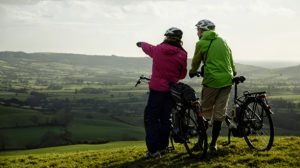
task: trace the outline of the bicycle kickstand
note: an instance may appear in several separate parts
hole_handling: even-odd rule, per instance
[[[222,145],[225,146],[226,146],[230,144],[231,142],[230,138],[231,136],[231,132],[233,131],[229,130],[228,133],[228,140],[226,144],[226,142]]]

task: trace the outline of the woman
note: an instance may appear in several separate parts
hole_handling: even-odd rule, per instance
[[[168,142],[170,131],[170,116],[172,107],[172,103],[170,91],[170,84],[178,82],[178,80],[185,78],[187,70],[187,53],[182,47],[182,31],[177,28],[173,27],[168,29],[164,35],[166,37],[162,43],[155,46],[144,42],[138,42],[137,46],[142,48],[145,53],[151,57],[153,61],[152,66],[152,72],[151,79],[149,83],[149,89],[150,91],[146,108],[144,114],[144,120],[146,135],[146,144],[148,150],[146,154],[146,158],[156,157],[159,156],[167,149],[169,141]]]

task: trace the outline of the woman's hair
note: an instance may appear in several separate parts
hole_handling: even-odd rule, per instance
[[[177,47],[183,49],[182,45],[183,43],[180,39],[166,36],[166,37],[163,42],[164,43]]]

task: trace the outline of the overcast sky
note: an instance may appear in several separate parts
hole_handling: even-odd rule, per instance
[[[100,55],[136,56],[146,56],[135,44],[138,41],[144,41],[154,44],[160,43],[163,39],[164,32],[170,27],[174,26],[182,29],[184,33],[183,37],[184,47],[188,52],[190,59],[193,55],[195,43],[198,39],[196,33],[195,24],[202,19],[208,19],[216,23],[216,32],[227,41],[232,50],[235,60],[271,60],[300,61],[300,0],[294,0],[172,0],[0,0],[0,51],[51,52],[58,52]]]

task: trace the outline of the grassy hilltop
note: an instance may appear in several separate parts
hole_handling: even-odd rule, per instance
[[[225,146],[219,145],[219,153],[215,156],[210,155],[204,160],[193,159],[189,157],[182,145],[177,145],[176,150],[159,158],[147,160],[143,159],[145,152],[145,145],[143,141],[137,141],[117,142],[99,145],[77,145],[58,147],[47,148],[32,150],[4,152],[0,153],[0,167],[92,167],[112,167],[110,168],[119,167],[151,167],[155,168],[168,167],[220,167],[218,168],[242,167],[300,167],[300,137],[275,137],[274,147],[269,151],[257,152],[249,149],[243,139],[237,138],[233,138],[232,144]],[[219,142],[225,142],[227,138],[221,137]]]

